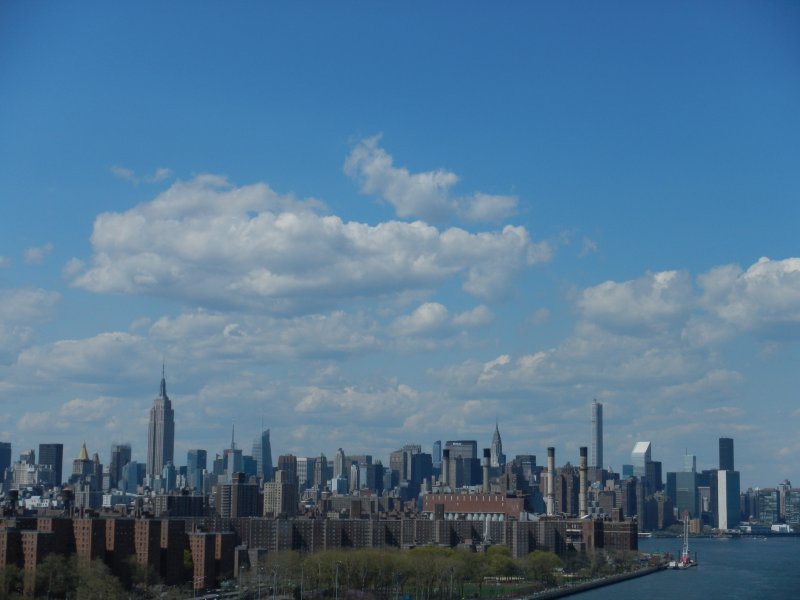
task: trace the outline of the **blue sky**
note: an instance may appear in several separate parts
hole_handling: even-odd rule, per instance
[[[535,453],[556,445],[559,460],[573,460],[589,439],[590,402],[595,396],[606,405],[606,463],[620,470],[636,440],[649,440],[666,470],[678,469],[687,448],[704,468],[715,466],[717,437],[733,436],[744,485],[769,486],[797,474],[800,301],[798,141],[800,137],[800,8],[792,2],[610,3],[403,4],[141,3],[132,6],[80,3],[4,3],[0,9],[0,432],[18,451],[62,439],[71,458],[83,440],[106,461],[111,441],[129,441],[143,460],[147,417],[164,359],[176,413],[176,457],[195,446],[220,451],[233,422],[245,447],[257,434],[261,416],[272,431],[274,453],[368,452],[381,458],[403,443],[474,437],[487,446],[497,417],[507,454]]]

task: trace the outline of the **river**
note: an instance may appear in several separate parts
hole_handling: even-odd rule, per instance
[[[800,537],[778,537],[758,538],[745,537],[737,539],[709,538],[690,539],[691,554],[697,553],[698,567],[682,571],[665,571],[576,595],[571,597],[589,600],[660,599],[683,600],[711,600],[719,598],[739,600],[760,599],[779,600],[787,598],[800,598]],[[640,539],[640,550],[645,552],[668,551],[677,557],[680,553],[683,539]]]

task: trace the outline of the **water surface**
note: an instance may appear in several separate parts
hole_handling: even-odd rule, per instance
[[[698,567],[682,571],[665,571],[576,595],[571,597],[589,600],[619,600],[639,598],[683,600],[724,598],[736,600],[800,598],[800,537],[780,537],[754,538],[747,537],[736,539],[706,538],[690,539],[690,549],[697,552]],[[654,539],[640,539],[640,549],[646,552],[667,551],[676,556],[680,554],[682,539]]]

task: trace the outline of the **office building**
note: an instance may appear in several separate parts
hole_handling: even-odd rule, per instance
[[[633,475],[638,478],[643,478],[647,476],[648,465],[651,461],[651,443],[642,441],[636,443],[631,453],[631,459],[633,467]]]
[[[436,440],[432,446],[432,465],[435,472],[439,473],[441,468],[442,454],[442,445],[441,440]]]
[[[4,479],[5,472],[11,465],[11,442],[0,442],[0,480]]]
[[[314,471],[314,467],[316,460],[314,457],[297,457],[295,462],[296,470],[296,480],[299,492],[300,492],[313,486]]]
[[[739,473],[735,471],[721,470],[717,474],[718,491],[717,496],[718,507],[717,508],[718,528],[722,530],[732,529],[738,526],[740,521],[740,482]]]
[[[161,476],[164,467],[167,462],[172,462],[174,458],[174,413],[166,389],[164,369],[162,365],[162,376],[159,395],[155,400],[150,412],[148,435],[147,464],[147,476],[152,477]]]
[[[297,486],[290,480],[291,476],[285,472],[278,470],[275,475],[275,481],[271,481],[264,484],[263,515],[270,517],[293,517],[297,513],[298,501]]]
[[[723,438],[719,438],[719,470],[735,471],[734,462],[734,440],[731,438]]]
[[[242,450],[236,447],[234,436],[235,430],[232,426],[231,443],[231,447],[223,451],[223,466],[226,483],[230,483],[234,480],[234,475],[240,473],[244,473],[243,455]]]
[[[349,463],[345,454],[342,448],[338,448],[334,456],[333,467],[333,478],[340,478],[347,480],[349,473]]]
[[[496,427],[493,436],[490,448],[490,467],[497,469],[504,467],[506,462],[506,458],[502,450],[502,443],[498,424],[496,421]]]
[[[696,455],[686,453],[684,456],[684,466],[683,471],[688,472],[697,473],[696,462]]]
[[[203,483],[203,473],[207,468],[207,451],[202,449],[192,449],[187,452],[187,483],[189,487],[198,490],[202,490],[204,486]]]
[[[592,425],[591,460],[591,465],[597,469],[603,469],[603,404],[594,399],[592,405],[591,423]]]
[[[118,444],[116,443],[111,445],[111,455],[109,465],[109,472],[111,480],[111,487],[117,488],[122,477],[122,468],[131,461],[132,457],[131,444]]]
[[[314,464],[314,485],[321,490],[325,487],[327,481],[330,479],[328,471],[328,464],[325,456],[322,452]]]
[[[56,443],[39,444],[39,464],[51,467],[54,475],[54,479],[53,484],[57,486],[61,486],[63,479],[63,444]]]
[[[477,442],[473,440],[446,441],[444,451],[446,458],[443,462],[443,469],[447,468],[446,480],[451,488],[455,488],[479,484],[483,478],[477,452]]]
[[[297,457],[291,454],[286,455],[280,455],[278,458],[278,469],[284,472],[283,476],[285,481],[298,485],[298,466]]]
[[[675,496],[674,500],[679,518],[686,512],[693,518],[700,517],[697,478],[697,473],[690,471],[682,471],[674,474],[675,488]]]
[[[256,461],[256,472],[257,476],[262,478],[263,481],[271,481],[273,477],[273,466],[271,450],[270,435],[270,430],[266,429],[257,437],[253,445],[252,455]]]
[[[259,504],[259,492],[257,484],[248,484],[244,473],[235,473],[230,483],[220,484],[215,487],[215,509],[218,515],[223,518],[236,518],[257,516],[261,514],[264,509]]]

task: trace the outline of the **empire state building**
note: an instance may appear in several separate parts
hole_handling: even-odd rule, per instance
[[[173,462],[174,444],[174,414],[171,403],[166,391],[166,386],[163,365],[159,396],[155,400],[150,412],[148,436],[147,475],[152,476],[160,476],[166,463]]]

